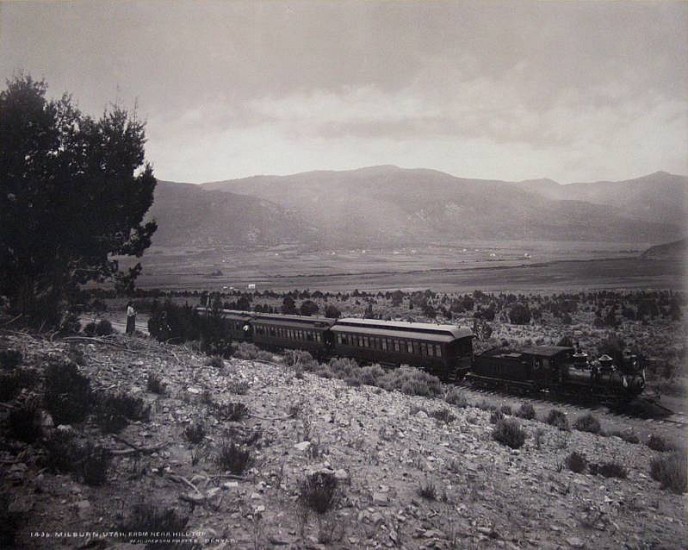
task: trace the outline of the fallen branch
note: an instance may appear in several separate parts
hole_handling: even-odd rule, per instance
[[[106,449],[110,454],[118,456],[124,456],[136,454],[146,454],[156,452],[162,449],[169,444],[166,443],[152,447],[142,448],[135,447],[131,449]]]
[[[168,474],[169,477],[174,481],[182,482],[184,483],[191,488],[197,493],[200,495],[204,494],[192,483],[189,480],[182,476],[174,474]]]

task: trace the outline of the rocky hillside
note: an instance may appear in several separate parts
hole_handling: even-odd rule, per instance
[[[673,191],[652,202],[645,193],[626,192],[613,188],[627,202],[612,204],[589,194],[555,196],[541,190],[552,185],[565,188],[553,182],[530,186],[501,181],[461,179],[435,170],[411,170],[386,166],[339,172],[312,172],[287,176],[263,176],[204,184],[200,186],[159,184],[152,213],[161,226],[154,243],[162,244],[204,241],[241,245],[285,242],[366,248],[378,245],[402,245],[432,243],[456,243],[465,240],[541,240],[633,242],[659,242],[673,239],[684,230],[684,218],[677,217],[675,209],[685,210],[686,186],[680,187],[680,198]]]
[[[545,411],[537,410],[537,419],[516,419],[527,438],[521,448],[511,448],[495,440],[491,409],[506,402],[467,399],[455,391],[430,397],[410,396],[369,386],[355,387],[283,365],[280,357],[261,354],[260,359],[209,360],[185,348],[167,346],[141,338],[79,338],[53,342],[25,335],[3,334],[2,348],[21,352],[20,364],[10,367],[5,353],[3,377],[22,375],[24,389],[3,397],[3,435],[0,449],[2,537],[12,537],[19,548],[107,548],[125,541],[125,532],[191,532],[206,548],[610,548],[683,547],[686,531],[685,498],[660,488],[650,475],[650,463],[663,454],[623,439],[575,430],[563,431],[542,421]],[[73,413],[80,400],[60,401],[40,400],[51,371],[68,368],[76,360],[78,376],[87,378],[100,403],[85,421],[59,426],[41,403],[51,403],[55,414]],[[575,451],[596,464],[614,463],[628,474],[623,478],[572,472],[566,459]],[[42,538],[57,533],[89,531],[105,540]],[[41,421],[40,433],[33,432],[15,411],[31,409]],[[64,391],[80,396],[81,382]],[[514,412],[519,402],[510,400]]]

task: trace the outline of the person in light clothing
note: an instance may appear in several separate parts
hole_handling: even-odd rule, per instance
[[[126,330],[126,334],[130,335],[134,335],[135,329],[136,311],[134,307],[132,302],[129,302],[127,306],[127,315]]]

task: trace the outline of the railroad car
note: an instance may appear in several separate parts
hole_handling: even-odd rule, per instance
[[[332,352],[335,355],[351,357],[364,362],[388,364],[408,364],[420,367],[433,373],[444,379],[461,379],[470,368],[471,364],[473,334],[470,330],[451,325],[349,318],[338,319],[330,330],[334,337]]]

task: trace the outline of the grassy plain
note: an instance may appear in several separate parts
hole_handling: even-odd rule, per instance
[[[144,271],[139,280],[139,287],[186,290],[211,290],[246,289],[249,284],[255,284],[258,290],[317,289],[323,291],[351,291],[355,289],[371,291],[402,289],[413,290],[430,288],[436,291],[549,291],[598,289],[682,289],[685,285],[686,266],[683,259],[644,260],[639,257],[645,246],[610,243],[512,242],[506,243],[466,242],[454,246],[434,245],[345,250],[308,249],[297,246],[258,247],[252,250],[224,248],[195,249],[152,247],[143,259]]]

